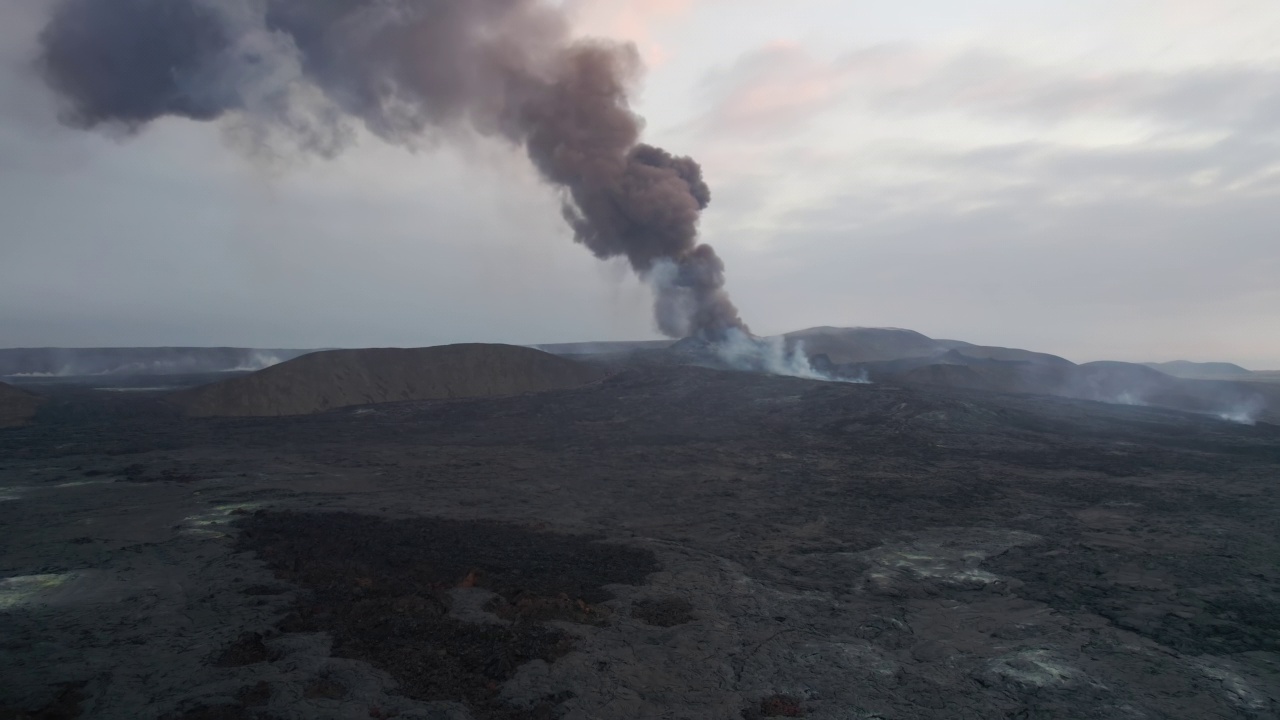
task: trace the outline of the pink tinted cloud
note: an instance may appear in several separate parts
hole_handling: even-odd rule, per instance
[[[712,101],[712,107],[699,123],[706,131],[753,134],[782,131],[799,125],[842,102],[859,86],[894,86],[916,81],[925,72],[927,57],[919,52],[902,46],[881,46],[853,52],[832,60],[818,59],[802,46],[791,42],[775,42],[749,53],[728,69],[710,76],[703,88]]]
[[[567,5],[580,33],[636,43],[647,63],[654,65],[661,64],[670,58],[670,52],[655,39],[655,31],[664,23],[673,22],[689,11],[694,0],[570,0]]]
[[[1100,72],[1072,66],[1044,66],[994,52],[974,50],[957,54],[936,52],[904,45],[888,45],[855,51],[832,59],[819,59],[802,46],[779,41],[746,54],[733,65],[706,78],[702,88],[711,105],[694,127],[713,135],[754,135],[794,131],[811,119],[847,102],[873,113],[921,114],[951,112],[1003,117],[1044,124],[1084,117],[1132,117],[1169,127],[1227,128],[1266,122],[1280,105],[1280,66],[1210,66],[1171,71],[1123,70]]]

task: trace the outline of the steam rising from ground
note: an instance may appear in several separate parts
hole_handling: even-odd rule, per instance
[[[1218,413],[1218,417],[1223,420],[1234,423],[1252,426],[1256,424],[1259,416],[1266,410],[1266,403],[1260,398],[1255,396],[1232,406]]]
[[[1209,413],[1224,421],[1251,426],[1256,424],[1258,417],[1265,411],[1266,403],[1260,398],[1255,396],[1244,400],[1235,401],[1229,398],[1217,398],[1211,401],[1226,409],[1214,411]],[[1141,407],[1152,407],[1153,404],[1141,399],[1140,395],[1126,391],[1117,396],[1109,398],[1093,398],[1105,403]]]
[[[801,343],[795,343],[789,350],[784,338],[780,336],[760,338],[736,330],[728,333],[725,339],[713,347],[714,352],[724,362],[735,369],[748,370],[786,376],[828,381],[835,380],[832,376],[817,372],[813,367]]]
[[[747,330],[724,289],[724,266],[712,247],[698,242],[698,220],[711,198],[697,162],[639,142],[643,121],[630,110],[629,98],[642,70],[636,49],[630,44],[574,39],[560,4],[541,0],[60,0],[41,36],[41,63],[47,83],[67,101],[63,121],[73,127],[132,133],[165,116],[232,123],[236,137],[250,149],[290,147],[325,157],[335,156],[353,141],[357,124],[387,142],[411,148],[463,131],[501,138],[523,148],[539,173],[561,193],[563,214],[578,241],[599,258],[623,257],[654,287],[657,328],[671,337],[697,336],[714,342]]]
[[[264,369],[281,363],[284,359],[273,353],[255,350],[251,352],[249,356],[246,360],[235,367],[226,370],[226,372],[252,372]]]
[[[865,373],[853,374],[837,374],[822,371],[814,367],[801,342],[787,342],[785,336],[759,337],[737,329],[731,329],[718,341],[710,342],[697,338],[689,338],[673,345],[672,349],[695,364],[724,367],[742,371],[764,373],[832,382],[868,383]]]

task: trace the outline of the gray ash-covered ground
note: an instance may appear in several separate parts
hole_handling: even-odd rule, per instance
[[[1271,718],[1280,713],[1280,429],[1155,409],[970,392],[843,384],[655,365],[629,369],[588,388],[512,398],[384,405],[288,419],[183,420],[154,394],[54,387],[34,426],[0,432],[0,671],[0,717],[417,718]]]

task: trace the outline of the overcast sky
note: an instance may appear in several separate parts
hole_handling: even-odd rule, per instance
[[[816,325],[907,327],[938,337],[1053,352],[1075,360],[1231,360],[1255,369],[1280,368],[1280,4],[1273,0],[785,0],[571,0],[581,32],[634,39],[650,66],[637,108],[648,120],[647,140],[702,161],[713,195],[702,232],[727,261],[729,289],[755,333],[770,334]],[[232,150],[229,126],[167,119],[126,140],[60,128],[56,102],[29,69],[45,0],[3,0],[0,20],[0,346],[223,345],[282,347],[425,345],[459,341],[544,342],[655,338],[648,290],[619,264],[598,262],[572,240],[553,195],[513,149],[479,140],[409,153],[367,138],[337,159],[264,163]]]

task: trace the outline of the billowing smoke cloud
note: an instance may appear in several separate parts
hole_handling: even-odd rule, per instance
[[[78,128],[136,132],[160,117],[178,116],[202,121],[233,117],[241,138],[255,146],[284,142],[308,152],[332,157],[352,141],[357,123],[387,142],[413,147],[463,127],[522,146],[539,172],[563,193],[563,213],[577,239],[599,258],[623,257],[655,287],[657,325],[670,337],[693,335],[714,341],[746,328],[724,289],[724,265],[710,246],[698,243],[698,220],[711,197],[697,162],[639,142],[643,121],[629,108],[629,96],[642,68],[633,45],[573,39],[562,10],[550,0],[60,0],[41,36],[41,63],[47,82],[67,100],[63,121]]]
[[[735,369],[816,380],[844,382],[860,384],[868,382],[865,377],[853,378],[838,378],[827,372],[821,372],[814,368],[805,352],[803,342],[796,342],[790,347],[783,336],[763,337],[754,337],[737,330],[728,331],[724,340],[713,345],[712,351],[718,359]]]

